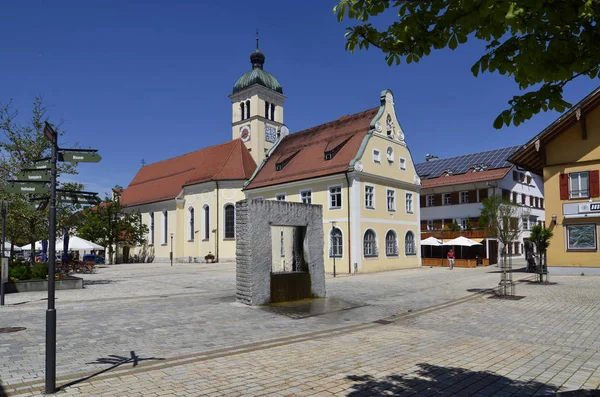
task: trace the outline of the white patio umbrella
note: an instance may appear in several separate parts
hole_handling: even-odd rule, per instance
[[[87,251],[92,250],[104,250],[105,248],[99,245],[79,237],[75,236],[71,236],[69,239],[69,250],[83,250]],[[57,239],[56,244],[56,251],[63,251],[63,239]]]
[[[5,251],[10,251],[11,247],[11,243],[7,241],[6,240],[4,247]],[[14,247],[14,251],[16,252],[18,251],[22,251],[22,248],[15,245]]]
[[[456,238],[443,243],[443,245],[452,246],[465,246],[482,245],[482,244],[473,240],[467,238],[463,236],[460,236]]]
[[[461,259],[462,257],[462,247],[464,246],[468,246],[468,247],[476,245],[482,245],[482,244],[473,240],[467,238],[463,236],[460,236],[456,238],[443,243],[444,246],[460,246],[461,248]]]
[[[421,241],[421,245],[424,246],[432,246],[430,247],[437,246],[441,246],[443,245],[441,241],[431,236]],[[433,248],[430,248],[430,254],[433,259]]]
[[[441,246],[443,245],[441,241],[433,237],[429,237],[421,241],[421,245],[432,246]]]
[[[35,244],[34,249],[37,250],[42,250],[42,246],[41,241],[36,241]],[[27,251],[31,251],[32,249],[31,244],[27,244],[27,245],[21,247],[22,250]]]

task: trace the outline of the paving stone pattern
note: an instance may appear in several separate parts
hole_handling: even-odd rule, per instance
[[[368,306],[298,320],[234,303],[235,283],[233,271],[212,265],[183,267],[159,277],[160,265],[153,264],[146,268],[132,266],[106,269],[88,279],[135,279],[139,296],[134,298],[126,283],[90,285],[87,302],[77,298],[82,291],[58,294],[59,326],[58,377],[109,368],[111,355],[127,357],[132,349],[139,358],[166,358],[144,361],[136,368],[130,362],[102,375],[69,387],[59,395],[121,396],[272,395],[542,395],[571,390],[594,389],[600,386],[599,321],[600,277],[554,277],[558,285],[542,286],[517,283],[517,293],[527,297],[519,301],[490,300],[486,294],[452,303],[475,289],[495,286],[500,278],[497,269],[422,269],[327,279],[328,295],[346,301],[352,300]],[[22,296],[9,295],[8,306],[0,311],[1,326],[28,326],[25,332],[0,335],[0,376],[10,394],[37,395],[43,373],[43,307],[34,295]],[[151,294],[150,287],[157,288],[156,277],[166,282],[165,298]],[[182,295],[188,283],[198,284],[203,278],[208,280],[198,292]],[[398,316],[388,325],[372,324],[376,320]],[[121,298],[102,296],[112,292]],[[18,306],[20,299],[31,300]],[[418,310],[442,304],[429,310]]]

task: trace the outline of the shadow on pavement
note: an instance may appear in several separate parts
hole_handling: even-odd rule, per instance
[[[415,373],[404,376],[398,375],[391,375],[381,379],[377,379],[370,375],[351,375],[346,378],[356,382],[347,396],[388,395],[429,395],[438,394],[446,396],[455,395],[465,396],[476,395],[490,395],[499,392],[505,395],[511,394],[526,395],[590,396],[600,396],[600,391],[594,390],[584,390],[570,391],[561,393],[560,388],[535,381],[526,382],[515,380],[487,371],[473,371],[462,368],[452,367],[443,367],[424,363],[420,363]]]
[[[137,366],[139,362],[144,361],[156,360],[157,361],[164,360],[164,358],[158,358],[154,357],[146,358],[141,358],[136,355],[134,351],[130,351],[130,357],[127,357],[115,355],[109,355],[106,357],[95,359],[97,360],[86,364],[110,364],[111,366],[100,371],[85,377],[81,378],[58,387],[57,390],[58,391],[62,390],[74,385],[88,380],[103,373],[107,372],[120,366],[125,364],[132,363],[133,367]]]
[[[527,272],[526,271],[526,267],[521,267],[517,268],[513,268],[512,272],[515,273],[529,273]],[[494,270],[486,272],[489,274],[496,273],[501,273],[502,271],[499,267],[498,270]],[[532,275],[535,273],[531,272]]]

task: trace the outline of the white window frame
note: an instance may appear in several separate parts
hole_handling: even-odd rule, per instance
[[[169,216],[168,214],[168,210],[165,209],[161,211],[162,218],[161,221],[161,245],[167,245],[168,241],[168,233],[169,235],[168,226],[168,220]]]
[[[531,223],[528,216],[524,216],[523,218],[522,216],[522,226],[524,231],[530,230],[530,223]]]
[[[341,184],[336,184],[334,185],[329,185],[328,188],[328,206],[329,210],[339,210],[343,209],[343,189]],[[332,194],[331,190],[334,188],[339,188],[340,190],[340,201],[339,206],[332,206]]]
[[[154,212],[149,212],[149,216],[148,229],[149,229],[148,234],[148,241],[149,245],[154,245],[155,243],[155,233]]]
[[[363,257],[366,258],[376,258],[379,256],[378,247],[378,239],[377,234],[375,230],[371,228],[367,228],[363,234],[362,242],[363,252]],[[365,248],[365,237],[368,231],[372,231],[374,235],[374,246],[373,250],[374,252],[372,254],[366,255]]]
[[[396,193],[395,189],[390,188],[386,188],[386,207],[387,211],[392,212],[396,211],[397,206],[396,205]],[[390,208],[390,196],[392,199],[392,208]],[[391,191],[391,195],[389,194]]]
[[[414,213],[414,194],[410,192],[406,192],[405,195],[405,205],[406,213],[408,213],[410,214]],[[411,198],[410,199],[410,200],[407,199]],[[409,204],[410,202],[410,206]]]
[[[434,230],[435,229],[434,220],[427,220],[427,230],[430,231]]]
[[[568,174],[569,182],[569,198],[586,198],[590,197],[590,175],[589,171],[580,171],[578,172],[573,172]],[[587,190],[585,195],[582,195],[581,184],[581,174],[585,174],[587,178]],[[579,194],[574,196],[573,191],[573,183],[572,176],[577,175],[577,182],[579,186]]]
[[[299,191],[300,201],[301,202],[307,204],[312,204],[312,189],[303,189]],[[310,202],[311,203],[306,203],[304,200],[303,194],[305,194],[308,193],[307,196]]]
[[[193,206],[189,206],[186,213],[186,219],[187,241],[189,242],[193,242],[194,240],[195,235],[194,231],[195,227],[195,210]],[[193,216],[192,214],[193,211]]]
[[[223,218],[222,235],[224,240],[234,240],[236,237],[236,218],[235,203],[229,202],[227,202],[223,204],[222,209]],[[233,237],[225,237],[226,235],[226,207],[231,205],[234,209],[233,214]]]
[[[451,193],[442,193],[442,205],[452,205],[452,202]],[[448,198],[447,202],[446,199],[446,198]]]
[[[469,191],[460,191],[459,194],[459,203],[461,204],[465,204],[469,203]],[[464,198],[465,196],[466,198],[466,199]]]
[[[467,218],[461,218],[460,221],[460,225],[462,230],[466,230],[467,228],[469,219]]]
[[[332,256],[333,250],[333,245],[332,234],[334,229],[336,229],[340,231],[341,235],[341,255],[337,256],[335,256],[336,259],[343,259],[344,257],[344,233],[343,231],[340,227],[336,226],[329,229],[329,242],[328,257],[332,259],[334,258],[333,254]]]
[[[406,164],[406,158],[402,157],[399,157],[399,165],[401,170],[405,170],[407,169]]]
[[[373,158],[373,162],[376,163],[381,163],[381,151],[378,149],[374,148],[372,152]]]
[[[209,241],[210,239],[211,230],[210,225],[210,214],[211,210],[210,205],[206,204],[202,206],[202,212],[201,216],[202,222],[202,226],[203,240],[205,241]],[[207,219],[206,215],[206,210],[208,207],[208,211],[209,215]],[[208,236],[207,233],[207,228],[208,230]]]
[[[372,210],[376,208],[375,202],[376,203],[375,195],[376,187],[373,185],[365,184],[364,187],[364,205],[366,209],[368,209]],[[372,206],[368,206],[367,203],[367,188],[371,188],[372,190],[372,194],[371,192],[372,198]]]
[[[435,206],[435,195],[426,195],[426,207],[431,207]],[[430,202],[431,200],[431,204]]]
[[[399,255],[398,236],[397,232],[393,229],[389,229],[386,233],[384,238],[385,248],[385,253],[386,257],[398,257]],[[388,250],[388,244],[387,237],[390,232],[394,233],[394,238],[395,252],[389,253]]]
[[[275,200],[278,201],[286,201],[286,196],[287,198],[286,192],[282,192],[280,193],[276,193],[274,196]],[[282,197],[282,199],[279,198]]]
[[[404,236],[404,255],[407,256],[416,256],[417,252],[416,238],[416,234],[411,230],[407,230]],[[407,254],[406,245],[406,239],[409,233],[412,234],[413,238],[414,252],[408,253]]]

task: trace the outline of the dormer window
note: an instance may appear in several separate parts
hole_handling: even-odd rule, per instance
[[[351,138],[347,138],[336,146],[330,149],[329,149],[332,143],[330,141],[326,147],[326,150],[324,154],[324,158],[326,161],[329,160],[333,159],[333,158],[350,139]]]
[[[276,171],[281,171],[296,155],[300,152],[298,151],[296,152],[295,152],[286,157],[283,160],[276,163]],[[285,156],[280,156],[283,157]]]

